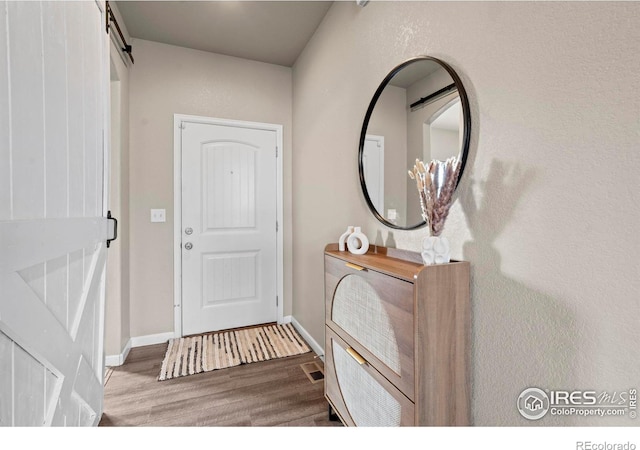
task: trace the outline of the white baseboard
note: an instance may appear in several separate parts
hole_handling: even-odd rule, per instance
[[[171,339],[175,337],[174,332],[166,332],[163,333],[133,337],[131,339],[132,343],[132,347],[138,347],[163,343],[167,342]]]
[[[286,316],[285,319],[290,317],[290,321],[294,327],[311,347],[316,354],[324,361],[324,352],[323,347],[318,344],[306,330],[301,325],[294,317],[290,316]]]
[[[105,366],[112,367],[123,365],[129,353],[132,348],[169,342],[167,341],[175,337],[173,332],[167,332],[151,335],[139,336],[130,338],[121,353],[117,355],[107,355],[105,358]]]
[[[284,324],[285,324],[293,322],[292,321],[292,316],[290,315],[286,316],[284,316],[282,322],[279,323]]]
[[[117,355],[107,355],[105,358],[105,366],[111,367],[123,365],[132,347],[132,339],[129,339],[121,353]]]

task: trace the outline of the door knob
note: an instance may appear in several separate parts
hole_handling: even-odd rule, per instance
[[[191,250],[193,248],[193,244],[190,242],[186,242],[184,246],[186,250]]]
[[[185,230],[185,234],[190,235],[193,233],[193,229],[191,227],[187,227]]]

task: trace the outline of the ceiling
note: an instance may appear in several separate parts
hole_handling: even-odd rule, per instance
[[[285,66],[292,66],[321,22],[333,2],[327,1],[117,1],[116,4],[131,37]]]

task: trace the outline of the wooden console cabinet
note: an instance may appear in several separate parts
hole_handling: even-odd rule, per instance
[[[329,244],[325,249],[325,299],[326,303],[325,350],[325,395],[334,411],[347,426],[429,426],[470,425],[469,347],[470,325],[470,266],[468,262],[454,262],[447,264],[424,266],[418,253],[372,246],[367,254],[360,255],[338,250],[338,244]]]

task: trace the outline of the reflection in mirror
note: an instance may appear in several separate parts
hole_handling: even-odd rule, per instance
[[[384,211],[384,199],[385,195],[384,188],[384,167],[385,163],[384,154],[384,137],[375,135],[367,134],[365,140],[362,157],[364,174],[370,199],[377,211]]]
[[[455,98],[441,110],[434,114],[427,122],[424,127],[424,160],[430,160],[435,159],[443,161],[447,160],[450,156],[457,156],[461,147],[461,121],[462,117],[459,98]]]
[[[361,182],[370,207],[378,219],[392,228],[413,229],[424,225],[416,185],[406,174],[418,158],[426,162],[434,159],[445,160],[453,156],[466,159],[469,131],[468,106],[466,95],[455,73],[441,62],[432,58],[420,57],[405,63],[392,71],[378,89],[372,101],[362,129],[360,155]]]

